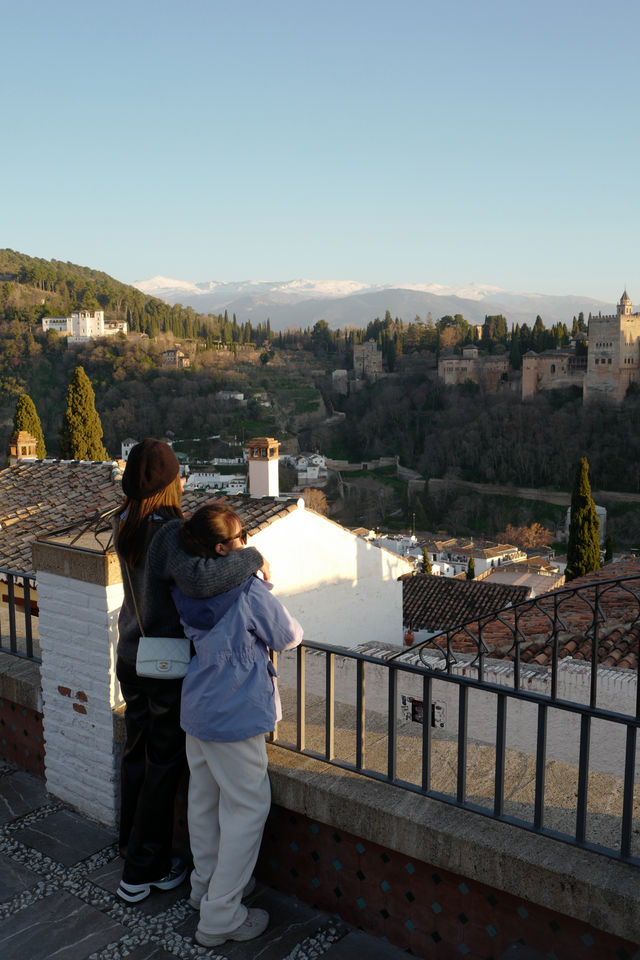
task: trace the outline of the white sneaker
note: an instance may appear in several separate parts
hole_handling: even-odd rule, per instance
[[[180,858],[176,857],[172,859],[170,872],[166,876],[154,881],[137,884],[126,883],[123,879],[120,883],[116,893],[119,898],[130,903],[136,903],[147,898],[151,892],[151,887],[164,891],[173,889],[183,882],[187,874],[187,866]]]
[[[248,941],[258,937],[265,931],[269,923],[269,914],[264,910],[257,908],[249,908],[245,921],[235,930],[227,933],[215,934],[208,934],[197,929],[195,935],[195,941],[202,946],[209,947],[217,946],[229,940],[236,941]]]

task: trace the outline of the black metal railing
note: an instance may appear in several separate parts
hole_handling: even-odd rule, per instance
[[[297,752],[396,786],[640,866],[637,820],[640,798],[636,793],[640,717],[638,627],[640,616],[640,577],[629,576],[556,591],[434,636],[407,650],[363,653],[306,641],[296,650],[295,721],[279,723],[270,740]],[[531,752],[533,793],[527,802],[507,803],[506,790],[510,735],[509,709],[531,713]],[[433,723],[434,686],[445,685],[457,702],[453,733],[448,735],[449,765],[455,769],[450,790],[434,789],[434,772],[442,761],[435,748],[442,746],[443,735]],[[626,710],[622,702],[599,704],[599,675],[611,659],[611,626],[617,624],[626,664],[636,664],[610,677],[623,675],[631,692]],[[547,774],[555,760],[548,744],[550,721],[559,722],[576,730],[575,763],[561,763],[559,780],[567,780],[561,801],[548,796]],[[583,697],[571,697],[561,690],[560,664],[568,650],[581,658],[578,669],[591,671]],[[589,763],[596,728],[599,740],[605,730],[617,743],[611,762],[620,775],[600,774]],[[470,703],[478,695],[491,703],[491,742],[469,734]],[[410,678],[421,694],[411,700],[420,705],[421,735],[415,736],[415,725],[400,714],[399,684]],[[483,792],[468,776],[470,762],[481,748],[483,764],[491,756],[491,790]],[[384,728],[377,738],[367,735],[371,714],[365,709],[367,672],[374,670],[373,688],[378,705],[377,729]],[[495,683],[486,677],[497,655],[508,673]],[[337,734],[344,740],[346,726],[351,726],[350,751],[336,749]],[[403,736],[403,776],[399,772],[398,736]],[[336,661],[341,665],[341,695],[336,697]],[[337,722],[336,711],[349,712],[348,723]],[[375,742],[375,762],[368,762],[367,748]],[[620,800],[612,813],[611,796],[616,789]],[[309,654],[313,662],[313,683],[308,682]],[[307,716],[308,699],[314,699],[313,718]],[[532,649],[537,652],[538,662],[525,662]],[[532,676],[545,691],[532,690]],[[532,623],[538,631],[532,643],[530,630]],[[547,625],[544,638],[540,634],[541,621]],[[350,692],[344,695],[347,675]]]
[[[0,568],[0,651],[40,663],[36,575]],[[42,534],[36,540],[62,544],[94,553],[105,553],[111,548],[113,540],[112,518],[117,511],[117,507],[93,513],[65,526]]]
[[[37,623],[38,611],[36,595],[36,581],[35,576],[0,568],[0,651],[40,663]]]

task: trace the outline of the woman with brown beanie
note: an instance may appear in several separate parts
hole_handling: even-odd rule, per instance
[[[132,447],[122,479],[125,501],[115,523],[115,542],[122,570],[124,598],[118,622],[119,634],[116,671],[125,703],[126,740],[122,762],[120,848],[126,862],[117,895],[131,904],[145,899],[153,889],[170,890],[182,883],[188,870],[182,860],[172,857],[172,830],[176,789],[185,764],[184,737],[179,721],[182,681],[137,676],[136,657],[141,625],[148,636],[183,636],[183,631],[169,590],[173,584],[188,596],[201,597],[221,593],[240,583],[266,565],[256,548],[230,554],[223,563],[189,555],[171,538],[159,537],[154,572],[149,562],[149,548],[170,520],[182,520],[181,504],[182,488],[177,457],[167,443],[149,438]]]

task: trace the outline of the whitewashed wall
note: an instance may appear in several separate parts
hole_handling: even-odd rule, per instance
[[[297,509],[253,536],[249,542],[258,548],[270,562],[274,592],[303,626],[306,639],[353,648],[370,638],[391,643],[402,641],[402,584],[396,578],[413,570],[412,563],[359,538],[342,527],[312,511],[305,510],[303,503]]]
[[[120,694],[115,675],[115,650],[117,642],[117,620],[123,596],[122,585],[102,586],[40,570],[38,577],[39,626],[42,656],[41,678],[43,701],[45,751],[45,770],[48,788],[51,793],[105,824],[117,824],[119,804],[118,765],[115,751],[112,708],[120,704]]]

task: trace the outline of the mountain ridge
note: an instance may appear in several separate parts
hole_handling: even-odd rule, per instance
[[[425,321],[430,312],[435,320],[449,314],[461,313],[469,323],[482,323],[486,315],[503,314],[511,324],[534,323],[537,315],[541,315],[546,327],[558,322],[570,323],[573,316],[581,313],[614,312],[614,304],[578,295],[552,295],[509,291],[492,284],[475,282],[456,286],[439,284],[368,284],[357,281],[316,281],[300,278],[284,281],[183,281],[157,276],[145,281],[137,281],[131,285],[170,304],[180,303],[203,313],[227,311],[255,323],[269,319],[273,330],[310,326],[323,318],[332,327],[362,327],[387,311],[407,322],[419,316]]]

